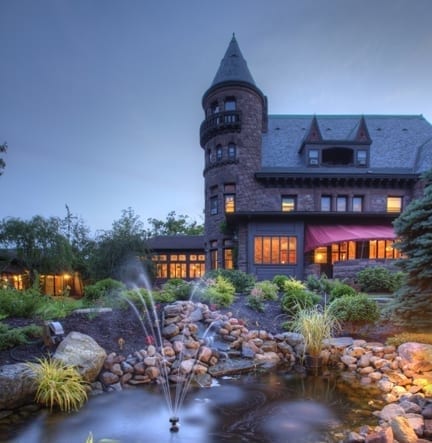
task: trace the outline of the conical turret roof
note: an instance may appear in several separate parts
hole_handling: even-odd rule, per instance
[[[248,68],[247,63],[242,54],[234,34],[233,34],[232,38],[212,83],[211,88],[222,83],[231,82],[244,82],[256,86],[253,78]]]

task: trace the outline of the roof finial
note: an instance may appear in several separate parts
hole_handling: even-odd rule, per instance
[[[236,40],[235,36],[235,32],[233,32],[232,36],[232,40]]]

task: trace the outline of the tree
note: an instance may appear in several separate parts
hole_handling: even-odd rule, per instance
[[[404,258],[398,263],[403,271],[407,273],[406,283],[398,292],[396,300],[392,307],[394,321],[402,325],[419,328],[432,327],[432,169],[421,176],[425,184],[424,192],[422,197],[411,202],[404,211],[394,222],[395,232],[399,239],[396,246],[403,254]]]
[[[2,153],[6,153],[8,147],[6,142],[2,143],[4,144],[0,144],[0,154]],[[0,158],[0,175],[2,175],[4,169],[6,165],[6,164],[3,158]]]
[[[37,273],[53,274],[72,271],[73,255],[70,245],[66,237],[62,234],[60,219],[53,217],[47,219],[40,216],[34,216],[30,221],[24,221],[18,218],[8,218],[0,221],[0,245],[6,249],[12,249],[16,252],[17,258],[21,260],[30,271],[32,277]]]
[[[132,209],[128,208],[127,210],[123,210],[121,218],[113,222],[111,231],[103,231],[99,234],[90,258],[91,273],[92,279],[97,280],[107,278],[113,278],[127,282],[126,280],[131,279],[135,280],[139,278],[136,273],[142,271],[141,261],[146,262],[149,256],[146,240],[147,235],[142,222]]]
[[[165,221],[160,220],[153,218],[148,218],[147,221],[151,225],[151,229],[147,232],[149,237],[153,237],[163,235],[176,235],[180,234],[187,235],[201,235],[204,231],[204,227],[195,221],[191,221],[188,215],[179,215],[177,216],[175,211],[169,212]]]

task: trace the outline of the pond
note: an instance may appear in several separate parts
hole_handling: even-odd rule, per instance
[[[94,438],[94,443],[112,440],[124,443],[169,442],[205,443],[233,442],[288,443],[334,442],[342,440],[341,433],[367,423],[376,424],[375,420],[371,413],[373,409],[373,393],[357,390],[339,374],[325,376],[309,376],[283,371],[276,371],[219,379],[209,388],[190,388],[180,414],[180,429],[178,433],[170,432],[169,416],[164,399],[158,386],[133,388],[118,392],[91,397],[80,411],[68,414],[40,411],[21,425],[14,426],[1,442],[16,443],[84,443],[91,432]]]

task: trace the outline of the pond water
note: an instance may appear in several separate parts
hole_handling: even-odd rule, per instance
[[[38,412],[23,425],[10,430],[10,435],[0,437],[0,442],[17,443],[85,443],[89,433],[93,433],[94,443],[113,440],[124,443],[217,443],[221,442],[298,443],[336,442],[341,440],[341,432],[368,423],[375,423],[371,414],[373,408],[364,392],[357,392],[338,375],[306,377],[297,374],[281,372],[260,373],[220,379],[210,388],[190,388],[180,415],[180,431],[176,433],[170,432],[169,415],[158,386],[133,388],[118,392],[91,397],[82,410],[70,414]]]

